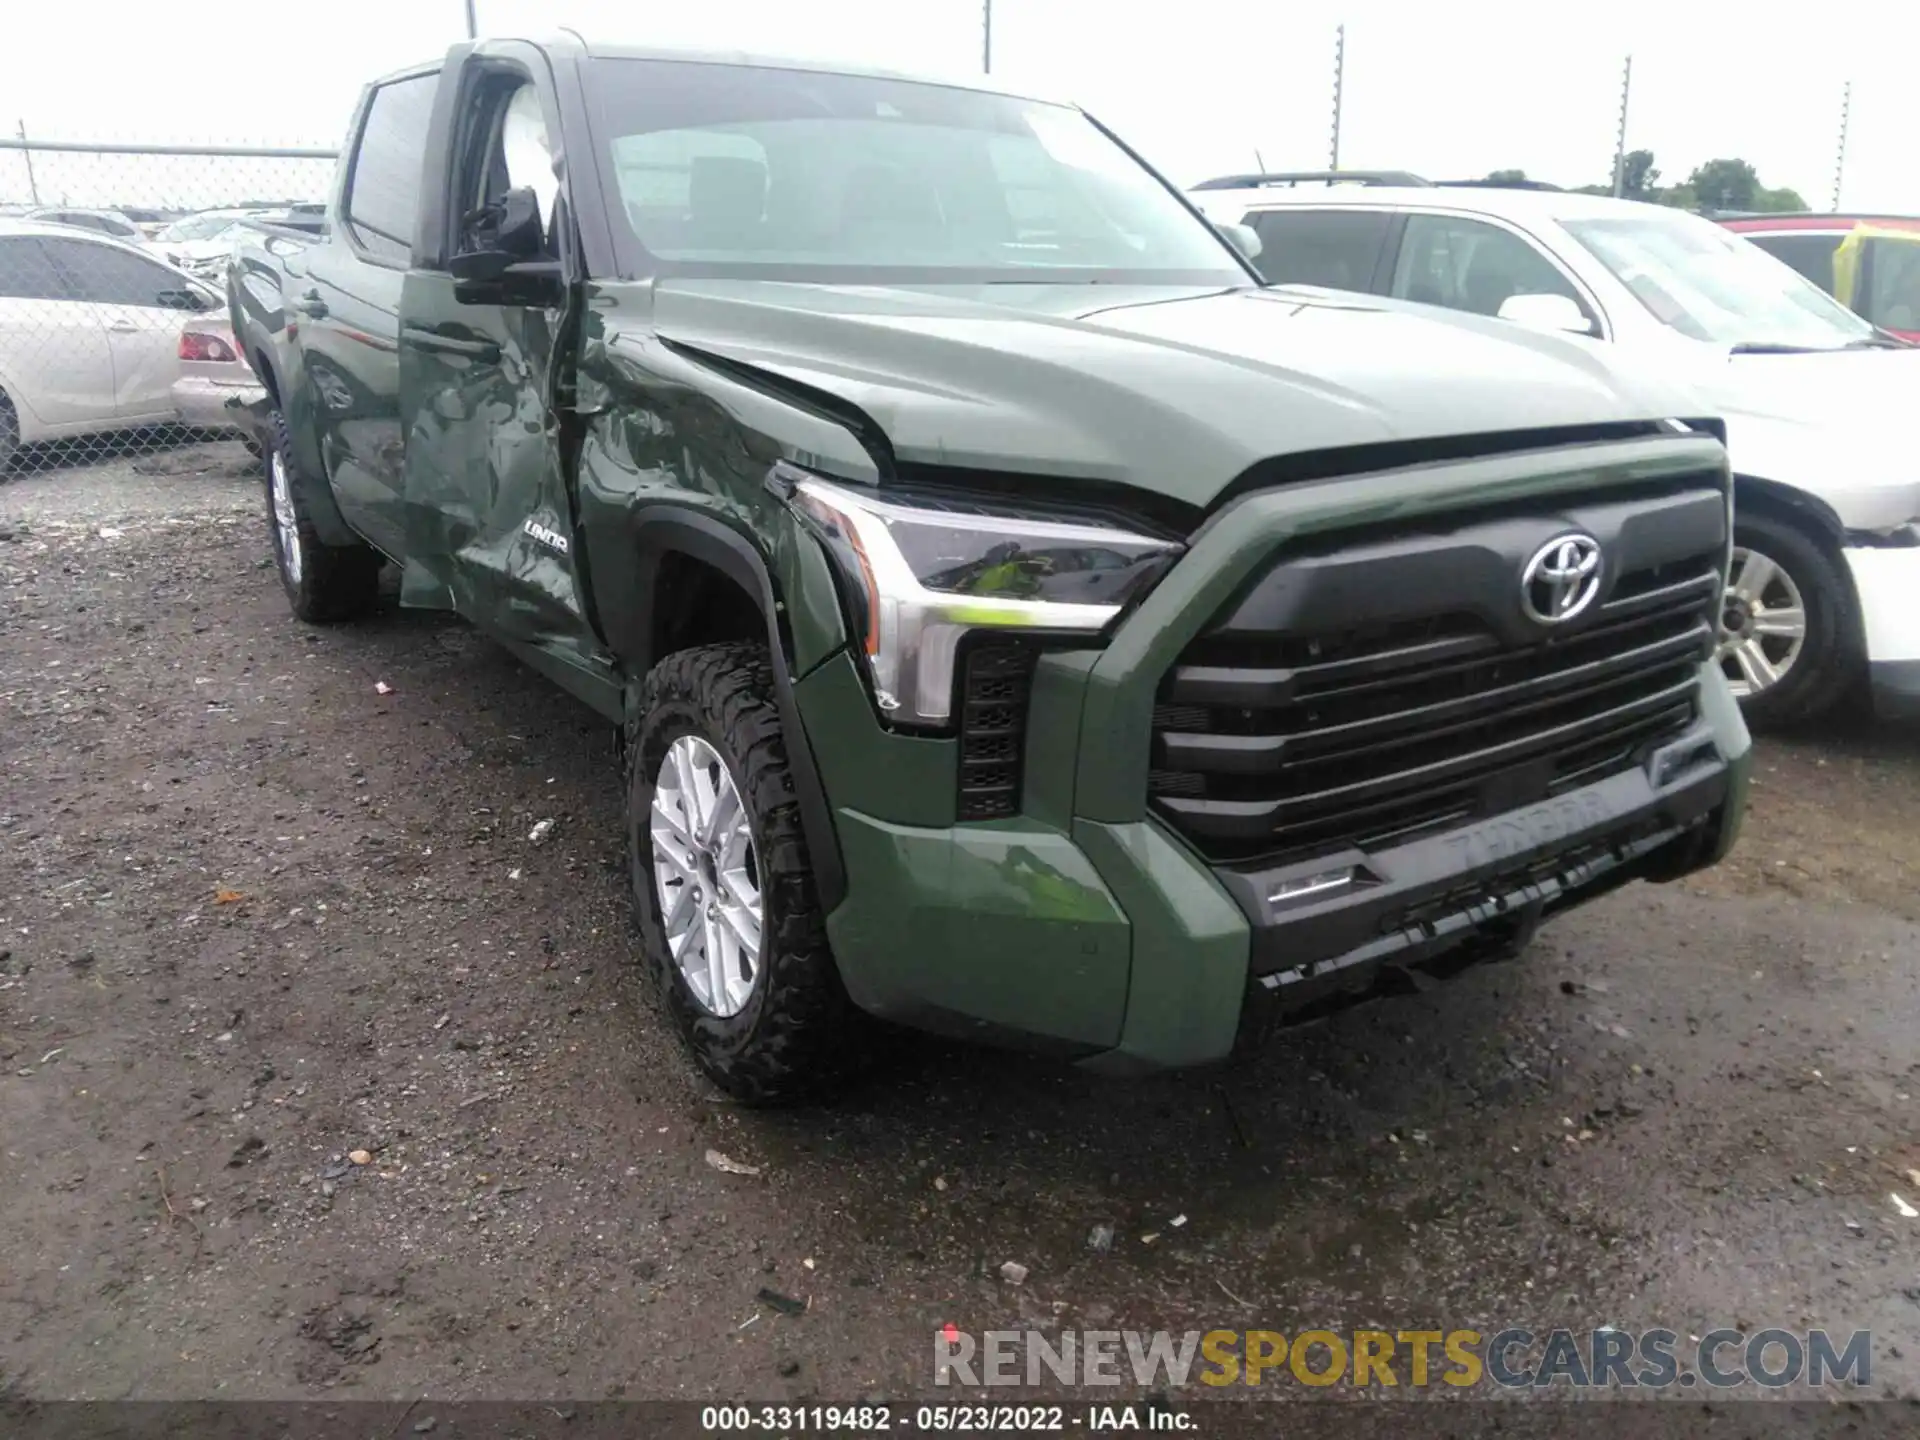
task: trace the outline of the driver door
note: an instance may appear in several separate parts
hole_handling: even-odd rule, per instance
[[[564,663],[580,661],[596,648],[586,622],[575,562],[579,554],[555,393],[556,352],[566,315],[555,307],[462,302],[446,269],[415,268],[407,274],[400,299],[400,397],[405,449],[406,564],[402,579],[402,603],[452,607],[501,639],[528,645]],[[478,213],[515,188],[532,188],[541,201],[543,244],[555,259],[572,248],[558,243],[557,227],[566,223],[549,135],[557,132],[557,119],[528,70],[492,58],[462,73],[454,141],[456,161],[448,207],[452,250],[472,248]]]

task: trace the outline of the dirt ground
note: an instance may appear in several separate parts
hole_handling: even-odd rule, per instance
[[[356,629],[295,624],[269,564],[255,468],[235,446],[206,445],[0,484],[0,1389],[41,1397],[853,1398],[928,1394],[937,1327],[1331,1328],[1824,1326],[1875,1332],[1875,1393],[1920,1395],[1920,1225],[1891,1196],[1919,1199],[1920,731],[1860,725],[1760,747],[1753,809],[1734,861],[1696,883],[1628,889],[1555,924],[1526,959],[1294,1035],[1245,1069],[1117,1084],[1037,1059],[927,1045],[833,1108],[767,1115],[731,1106],[694,1076],[636,983],[626,934],[613,739],[589,714],[458,623],[392,612]],[[715,1170],[712,1150],[760,1173]]]

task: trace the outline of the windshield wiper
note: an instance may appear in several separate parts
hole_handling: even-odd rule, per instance
[[[1829,347],[1820,347],[1781,342],[1751,341],[1734,344],[1730,349],[1730,354],[1783,354],[1828,353]]]

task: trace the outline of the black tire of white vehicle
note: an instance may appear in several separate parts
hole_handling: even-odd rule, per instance
[[[277,409],[272,416],[272,448],[266,457],[268,530],[276,568],[296,618],[311,623],[335,623],[363,617],[377,605],[382,557],[370,547],[360,543],[342,546],[326,544],[312,524],[285,419]]]
[[[9,472],[20,443],[20,434],[18,418],[12,402],[4,391],[0,391],[0,480],[4,480]]]
[[[753,1105],[791,1104],[819,1097],[844,1081],[870,1059],[868,1022],[847,996],[834,963],[806,845],[775,695],[775,681],[766,646],[744,642],[709,645],[670,654],[650,671],[638,712],[626,724],[626,821],[632,904],[645,962],[657,993],[688,1052],[710,1079],[735,1098]],[[657,776],[673,741],[691,734],[717,751],[740,791],[756,861],[761,905],[760,952],[750,990],[737,1013],[722,1017],[695,996],[668,943],[654,864],[651,823]]]
[[[1860,671],[1852,589],[1836,558],[1798,527],[1774,515],[1749,509],[1735,520],[1735,548],[1760,554],[1780,565],[1800,594],[1805,612],[1805,632],[1799,653],[1781,680],[1742,699],[1742,710],[1750,725],[1759,728],[1804,724],[1822,717],[1851,694]]]

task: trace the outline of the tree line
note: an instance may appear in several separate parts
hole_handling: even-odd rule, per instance
[[[1637,148],[1624,156],[1621,193],[1624,198],[1693,210],[1769,213],[1805,211],[1811,208],[1801,194],[1788,187],[1771,188],[1762,184],[1753,164],[1738,158],[1713,159],[1698,165],[1681,184],[1662,186],[1653,151]],[[1482,182],[1490,186],[1530,184],[1523,170],[1491,171]],[[1614,186],[1610,183],[1574,187],[1577,194],[1612,195]]]

